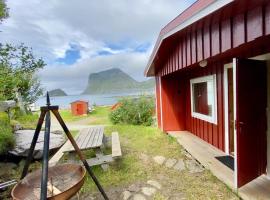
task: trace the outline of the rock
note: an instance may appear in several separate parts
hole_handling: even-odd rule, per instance
[[[122,194],[122,199],[124,200],[128,200],[131,196],[132,195],[131,192],[127,191],[124,191]]]
[[[1,111],[6,111],[10,109],[11,108],[15,107],[16,106],[16,102],[13,100],[10,100],[6,101],[0,101],[0,111],[3,112]]]
[[[166,161],[165,165],[166,167],[171,168],[176,164],[177,160],[172,158],[170,158]]]
[[[149,161],[149,156],[147,154],[141,153],[139,157],[141,161],[142,160],[145,164],[146,163]]]
[[[160,165],[162,165],[164,162],[166,158],[162,156],[156,156],[153,158],[156,163]]]
[[[190,173],[198,173],[204,171],[204,170],[203,166],[199,164],[196,160],[186,160],[185,163],[186,161],[186,165]]]
[[[157,189],[156,191],[156,188],[150,187],[143,187],[142,189],[142,193],[147,196],[151,196],[156,193]]]
[[[177,163],[173,168],[176,170],[181,171],[185,169],[185,165],[183,160],[181,159],[180,160],[179,159]]]
[[[16,131],[14,135],[15,135],[16,144],[14,149],[8,152],[10,153],[17,156],[27,157],[28,155],[29,150],[34,134],[35,130],[19,130],[17,131]],[[51,131],[50,138],[50,150],[56,149],[62,146],[66,140],[63,134],[59,135],[60,134],[55,134]],[[43,151],[44,131],[41,131],[34,151],[33,156],[36,159],[41,159],[43,154]]]
[[[159,182],[152,180],[148,180],[147,183],[148,184],[158,189],[161,189],[161,184]]]
[[[133,200],[146,200],[146,198],[141,194],[135,194],[133,198]]]
[[[128,187],[128,191],[133,192],[139,192],[140,191],[140,187],[138,185],[134,184],[133,184]]]

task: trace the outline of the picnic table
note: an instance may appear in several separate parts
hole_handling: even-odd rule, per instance
[[[91,166],[97,165],[101,165],[101,166],[104,170],[108,168],[108,167],[107,163],[111,162],[118,158],[122,156],[121,148],[119,138],[119,136],[117,132],[113,132],[111,137],[112,149],[112,154],[108,155],[105,155],[103,151],[107,141],[110,140],[104,134],[104,126],[94,126],[96,127],[91,127],[82,129],[79,133],[75,139],[76,142],[80,150],[84,150],[93,149],[96,157],[88,159],[87,160],[88,164]],[[68,153],[73,154],[75,153],[75,149],[71,146],[64,151],[66,152],[70,152]]]

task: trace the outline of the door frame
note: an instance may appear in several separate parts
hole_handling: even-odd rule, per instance
[[[233,62],[232,63],[228,63],[224,65],[224,74],[223,72],[224,77],[223,81],[224,93],[224,117],[225,135],[224,133],[225,141],[225,152],[227,155],[231,155],[229,153],[229,130],[228,111],[228,79],[227,72],[229,68],[232,68],[233,70],[233,94],[234,118],[234,122],[236,119],[236,69],[236,58],[233,58]],[[234,173],[234,185],[237,190],[237,178],[238,172],[237,167],[238,169],[237,162],[237,139],[236,135],[237,133],[235,127],[234,128]]]

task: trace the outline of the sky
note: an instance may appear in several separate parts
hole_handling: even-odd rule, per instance
[[[25,1],[19,0],[8,0],[7,3],[10,17],[0,24],[0,42],[5,43],[18,44],[23,43],[28,46],[33,48],[34,56],[43,58],[47,65],[36,74],[41,78],[42,87],[46,90],[61,88],[69,94],[79,94],[84,90],[87,84],[89,74],[112,68],[119,68],[131,76],[138,81],[142,81],[146,79],[143,73],[157,38],[160,31],[166,24],[194,2],[194,0],[67,0],[29,0]]]

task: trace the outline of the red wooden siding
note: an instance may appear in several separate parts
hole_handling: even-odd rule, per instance
[[[185,88],[184,81],[176,76],[172,75],[168,76],[162,77],[161,83],[162,83],[161,87],[162,93],[162,110],[163,128],[165,131],[182,130],[186,130],[186,124],[185,117],[186,119],[185,100]]]
[[[155,78],[156,84],[156,115],[159,129],[160,127],[161,129],[161,117],[160,102],[160,88],[159,77],[157,77]]]

